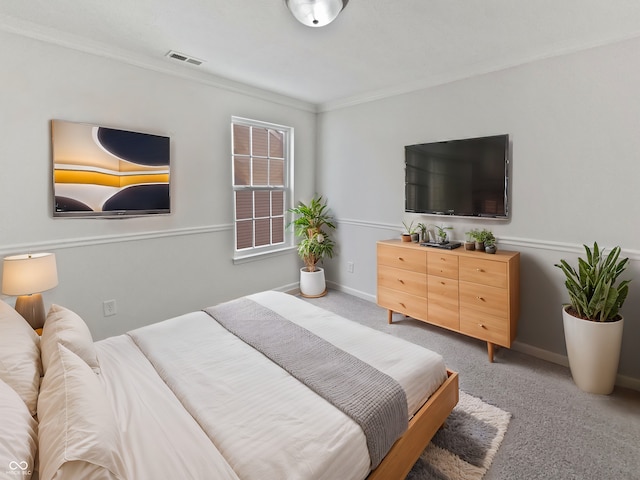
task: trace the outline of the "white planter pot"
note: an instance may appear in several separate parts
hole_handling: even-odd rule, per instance
[[[300,269],[300,287],[301,295],[308,297],[320,297],[326,295],[326,284],[324,270],[323,268],[316,267],[315,272],[309,272],[307,268],[304,267]]]
[[[566,306],[562,310],[566,347],[572,376],[577,386],[583,391],[598,394],[609,394],[613,391],[619,362],[623,329],[623,319],[615,322],[593,322],[574,317],[566,312]]]

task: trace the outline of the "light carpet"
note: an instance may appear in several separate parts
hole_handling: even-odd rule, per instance
[[[503,439],[510,420],[511,414],[470,395],[459,391],[459,402],[446,421],[445,426],[438,431],[409,474],[406,480],[480,480],[488,470]]]

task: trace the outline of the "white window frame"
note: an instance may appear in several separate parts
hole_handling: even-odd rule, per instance
[[[239,263],[267,255],[272,255],[285,253],[295,248],[293,230],[286,227],[290,221],[289,209],[293,207],[294,135],[294,128],[267,122],[232,116],[231,121],[231,167],[232,173],[231,180],[233,200],[233,263]],[[237,191],[248,190],[252,191],[271,190],[271,187],[235,186],[234,137],[233,129],[234,125],[264,128],[281,131],[284,135],[283,147],[284,165],[284,242],[276,245],[255,246],[239,250],[237,248],[237,224],[236,200],[235,195]]]

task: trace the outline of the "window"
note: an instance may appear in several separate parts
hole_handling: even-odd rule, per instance
[[[233,176],[235,243],[234,258],[242,258],[284,249],[292,246],[292,234],[286,231],[286,213],[289,208],[292,196],[291,192],[293,137],[293,128],[236,117],[232,117],[232,168]]]

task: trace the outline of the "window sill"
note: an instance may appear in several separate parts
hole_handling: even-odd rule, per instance
[[[233,261],[234,264],[241,264],[264,259],[266,257],[285,255],[293,251],[296,251],[297,247],[295,246],[288,246],[280,249],[274,250],[265,251],[261,252],[234,256]]]

